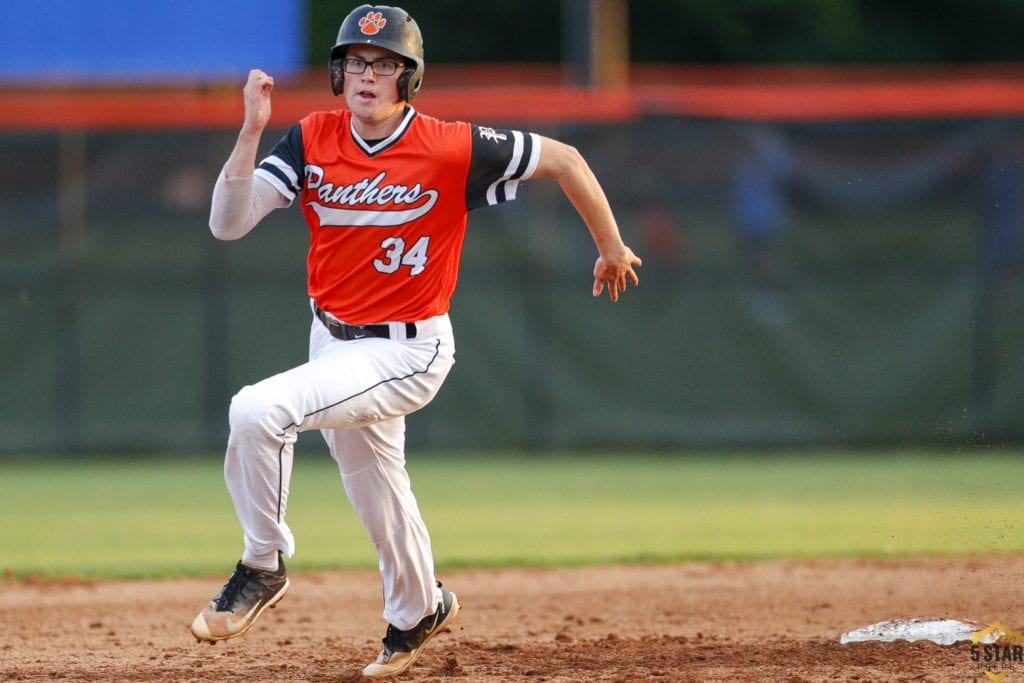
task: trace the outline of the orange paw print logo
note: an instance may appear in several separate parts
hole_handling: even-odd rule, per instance
[[[387,21],[383,17],[381,12],[369,11],[366,16],[360,19],[359,24],[362,33],[366,35],[375,35],[386,25]]]

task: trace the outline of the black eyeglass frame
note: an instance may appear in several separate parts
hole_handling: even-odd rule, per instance
[[[349,74],[358,75],[364,74],[368,65],[375,75],[384,77],[393,75],[398,72],[400,67],[405,67],[405,63],[395,60],[377,60],[372,62],[357,58],[350,58],[346,57],[341,60],[344,72]]]

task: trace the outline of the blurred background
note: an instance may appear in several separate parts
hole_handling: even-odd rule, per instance
[[[1016,0],[659,0],[497,0],[490,2],[404,2],[423,30],[427,64],[418,110],[442,118],[537,131],[578,146],[604,185],[627,241],[644,260],[640,285],[615,305],[589,296],[595,251],[585,227],[554,183],[528,182],[516,202],[471,213],[460,284],[453,306],[459,362],[437,400],[408,421],[410,447],[435,450],[848,446],[966,444],[1020,445],[1024,440],[1024,191],[1024,4]],[[276,77],[272,128],[264,137],[264,151],[307,112],[342,106],[330,93],[326,61],[340,22],[356,3],[297,0],[142,3],[112,0],[7,1],[0,33],[0,453],[210,451],[224,447],[228,401],[237,388],[304,360],[310,316],[305,293],[306,228],[297,209],[276,212],[240,243],[218,243],[207,231],[210,191],[242,120],[241,87],[249,68],[259,66]]]

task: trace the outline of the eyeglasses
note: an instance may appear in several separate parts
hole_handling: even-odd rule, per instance
[[[370,62],[357,58],[346,58],[342,60],[344,72],[352,74],[363,74],[367,66],[371,67],[373,73],[378,76],[390,76],[396,73],[397,69],[404,65],[399,62],[391,60],[381,60]]]

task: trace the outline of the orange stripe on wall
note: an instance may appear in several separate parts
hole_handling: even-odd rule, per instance
[[[606,90],[560,85],[561,71],[541,68],[476,67],[471,70],[439,67],[427,73],[423,90],[415,103],[419,111],[446,119],[460,119],[492,124],[629,121],[648,114],[736,119],[791,120],[833,120],[873,118],[1011,116],[1024,115],[1024,68],[920,69],[769,67],[677,67],[635,68],[631,74],[631,87]],[[240,83],[227,86],[172,86],[161,90],[136,87],[25,87],[0,90],[0,128],[10,130],[91,129],[236,129],[243,115]],[[273,120],[284,128],[311,111],[341,107],[342,100],[331,95],[325,75],[315,72],[292,83],[280,83],[273,98]],[[461,76],[469,85],[457,86]]]

